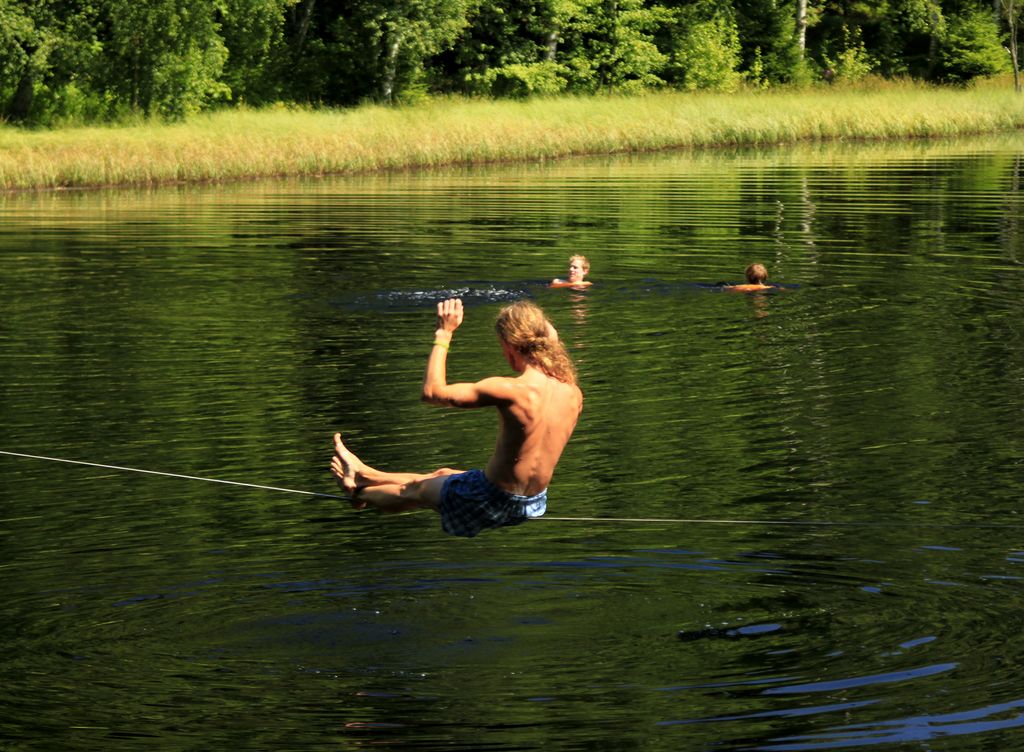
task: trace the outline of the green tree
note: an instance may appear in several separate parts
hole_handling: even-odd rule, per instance
[[[26,11],[24,7],[9,0],[0,0],[0,93],[4,101],[4,115],[8,118],[17,121],[26,119],[31,108],[35,82],[43,74],[48,56],[48,49],[53,45],[52,36],[37,27],[35,20]]]
[[[1011,60],[1015,90],[1018,94],[1022,91],[1018,50],[1019,27],[1022,13],[1022,3],[1017,0],[996,0],[1001,19],[1006,22],[1008,39],[1008,50]]]
[[[974,11],[949,19],[947,32],[939,44],[937,77],[944,82],[964,84],[978,77],[990,76],[1005,71],[1008,67],[996,22],[991,13],[986,11]]]
[[[552,3],[545,0],[509,0],[500,4],[481,4],[469,15],[467,27],[450,50],[443,52],[428,63],[432,81],[438,89],[471,94],[487,94],[499,96],[519,96],[537,92],[549,93],[565,87],[565,73],[553,62],[558,46],[558,31],[555,20],[556,13]]]
[[[349,101],[364,99],[391,102],[415,85],[423,84],[427,80],[426,60],[451,48],[469,23],[469,16],[480,0],[386,0],[382,2],[352,1],[336,5],[337,14],[327,27],[332,41],[327,48],[338,57],[338,73],[349,78],[344,98]]]
[[[781,83],[800,80],[804,77],[803,58],[799,43],[795,21],[797,15],[796,0],[735,0],[734,5],[741,46],[742,69],[752,72],[757,68],[757,77],[763,77],[768,83]]]
[[[101,84],[115,96],[119,107],[154,115],[177,118],[196,112],[214,101],[228,98],[230,90],[221,77],[229,53],[221,36],[217,5],[203,0],[150,0],[142,4],[134,0],[103,0],[104,20],[108,33],[103,40],[109,68]]]
[[[564,90],[591,92],[606,90],[635,91],[664,84],[661,73],[668,58],[655,41],[655,33],[669,18],[668,10],[658,5],[647,6],[640,0],[514,0],[499,6],[481,6],[473,16],[469,27],[450,54],[439,62],[445,69],[444,76],[459,89],[501,96],[524,96],[537,93],[548,94]]]
[[[232,99],[258,104],[291,95],[288,79],[291,74],[287,63],[291,52],[285,43],[289,17],[300,0],[218,0],[215,5],[216,13],[215,19],[220,28],[220,35],[228,52],[221,79],[231,92]],[[314,0],[303,0],[303,12],[311,13]],[[305,27],[308,32],[309,17]]]
[[[668,32],[669,63],[666,69],[666,77],[670,83],[685,89],[710,89],[724,91],[733,91],[743,79],[738,69],[741,61],[741,47],[738,30],[733,16],[728,7],[710,3],[700,3],[674,9],[672,23],[665,28]]]
[[[66,89],[74,91],[87,79],[97,49],[94,32],[93,9],[90,5],[60,0],[40,0],[31,3],[12,0],[0,0],[0,111],[7,119],[17,122],[42,122],[55,108],[54,103],[60,101]]]
[[[561,35],[581,15],[581,6],[573,0],[509,0],[501,4],[481,4],[472,15],[469,26],[449,55],[438,61],[454,90],[500,96],[524,96],[537,93],[548,94],[563,91],[569,84],[569,68],[558,60],[567,56]]]
[[[912,34],[921,34],[926,35],[928,42],[925,73],[929,79],[933,76],[938,57],[939,46],[947,31],[947,24],[946,17],[938,0],[901,0],[895,5],[896,15],[904,22],[908,31]]]
[[[560,8],[565,15],[557,19],[560,41],[558,59],[568,70],[569,89],[582,92],[611,91],[636,91],[665,84],[661,74],[668,58],[655,43],[655,31],[670,18],[668,11],[661,5],[645,6],[643,0],[565,0]]]
[[[844,27],[842,46],[831,55],[823,52],[823,61],[836,80],[845,81],[856,81],[862,79],[870,73],[875,63],[867,51],[859,29],[851,29]]]
[[[863,62],[871,61],[873,68],[885,75],[904,75],[929,76],[940,40],[945,28],[945,16],[937,0],[884,0],[878,3],[867,0],[822,0],[809,6],[807,51],[810,57],[826,67],[834,65],[841,57]],[[859,62],[854,68],[863,67]]]

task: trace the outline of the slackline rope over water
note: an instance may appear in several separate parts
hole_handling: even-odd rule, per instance
[[[95,467],[130,472],[158,475],[177,478],[232,485],[297,494],[338,499],[346,499],[343,496],[262,485],[188,475],[97,463],[13,452],[0,450],[0,454],[33,459]]]
[[[1013,524],[985,523],[903,523],[897,524],[882,522],[764,520],[728,519],[638,518],[608,517],[564,517],[547,515],[537,518],[528,518],[534,521],[645,523],[670,523],[744,525],[841,527],[857,526],[904,527],[967,528],[971,527],[990,528],[1020,528],[1024,526]],[[0,455],[79,465],[127,472],[131,472],[230,485],[302,495],[343,500],[347,501],[346,496],[226,480],[106,464],[0,450]]]

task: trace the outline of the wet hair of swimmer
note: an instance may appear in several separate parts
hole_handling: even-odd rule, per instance
[[[746,268],[745,273],[748,284],[765,284],[768,278],[767,270],[761,263],[752,263]]]
[[[589,260],[583,255],[577,254],[569,257],[569,261],[570,265],[573,261],[579,261],[584,273],[588,273],[590,268]]]

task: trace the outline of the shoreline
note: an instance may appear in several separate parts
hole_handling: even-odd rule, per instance
[[[413,164],[393,167],[312,173],[258,173],[225,177],[211,177],[188,180],[172,178],[129,183],[108,183],[0,188],[0,197],[38,193],[85,193],[108,190],[129,189],[151,189],[213,186],[296,179],[323,179],[380,175],[400,175],[463,168],[480,168],[508,166],[520,164],[543,164],[549,162],[607,156],[648,155],[671,152],[717,151],[755,149],[779,149],[811,144],[862,145],[893,143],[940,142],[954,137],[937,135],[919,136],[859,137],[820,139],[809,138],[752,145],[729,143],[700,145],[668,146],[646,149],[622,149],[609,151],[569,153],[525,159],[506,158],[483,161],[456,161],[425,166]],[[1018,129],[968,132],[957,134],[956,138],[967,138],[1006,135],[1024,129],[1023,125]]]
[[[516,101],[442,99],[411,107],[392,108],[370,105],[345,111],[276,108],[224,111],[196,117],[184,123],[78,128],[31,132],[0,125],[0,194],[214,184],[272,179],[397,173],[665,151],[766,148],[799,144],[937,140],[1024,130],[1024,98],[1010,90],[982,89],[959,90],[904,84],[879,89],[817,89],[800,92],[746,92],[737,94],[663,93],[632,97],[618,96],[570,97]]]

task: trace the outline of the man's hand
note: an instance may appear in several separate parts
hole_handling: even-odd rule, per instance
[[[463,305],[461,299],[456,298],[445,300],[437,304],[437,334],[446,333],[450,339],[450,335],[459,327],[463,320]]]

